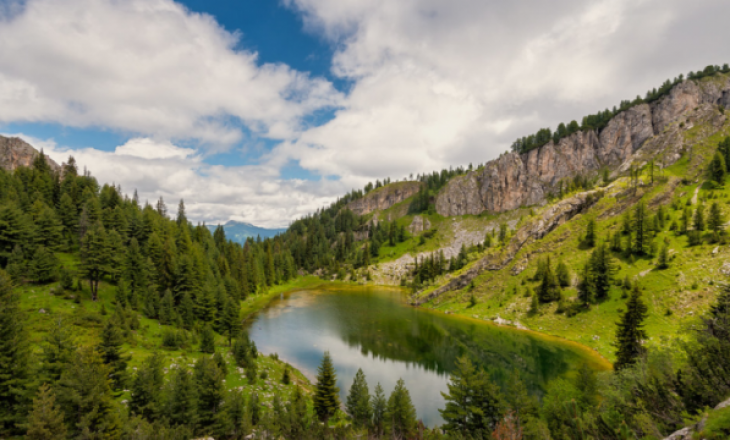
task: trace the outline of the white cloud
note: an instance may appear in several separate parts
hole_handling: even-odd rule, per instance
[[[301,118],[320,108],[336,105],[341,97],[328,82],[291,69],[283,64],[257,64],[257,54],[235,49],[239,35],[228,33],[211,16],[192,13],[170,0],[28,0],[23,8],[0,19],[0,121],[54,122],[77,127],[100,126],[162,139],[195,139],[205,144],[223,148],[242,139],[241,129],[230,120],[240,120],[257,135],[279,139],[291,139],[301,130]]]
[[[693,2],[648,0],[610,0],[588,1],[570,0],[517,2],[470,0],[447,2],[439,0],[287,0],[287,5],[303,13],[308,29],[329,38],[339,49],[333,60],[333,72],[354,81],[352,89],[333,121],[307,131],[296,142],[281,146],[279,153],[300,159],[303,166],[326,173],[340,173],[359,183],[375,177],[395,176],[492,159],[509,147],[514,139],[546,126],[552,127],[613,105],[659,85],[666,79],[707,65],[730,61],[725,43],[730,37],[730,30],[719,17],[730,15],[730,3],[711,0]]]
[[[134,139],[110,152],[90,148],[72,149],[57,145],[53,140],[42,140],[20,134],[11,134],[22,138],[60,163],[67,160],[69,155],[73,155],[81,169],[87,168],[100,182],[121,185],[123,192],[129,195],[136,189],[142,203],[147,201],[153,204],[162,195],[170,212],[175,214],[179,199],[184,198],[188,217],[194,221],[205,221],[209,224],[216,224],[231,219],[245,221],[264,227],[286,227],[293,220],[313,211],[330,202],[346,190],[341,182],[325,180],[313,181],[294,179],[287,180],[280,178],[278,168],[267,165],[228,167],[206,165],[199,155],[193,155],[190,149],[178,147],[168,142],[158,143],[149,139]],[[148,155],[144,151],[157,152],[155,156]]]

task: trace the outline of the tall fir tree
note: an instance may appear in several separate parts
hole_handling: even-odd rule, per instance
[[[644,354],[646,350],[643,346],[643,342],[647,337],[643,323],[648,314],[648,309],[641,298],[641,294],[637,283],[633,288],[627,304],[627,308],[617,325],[616,348],[616,361],[614,365],[615,370],[620,370],[636,362],[637,359]]]
[[[339,407],[339,398],[338,396],[339,390],[336,384],[337,379],[334,367],[329,352],[325,352],[321,363],[318,369],[318,373],[314,399],[314,410],[320,420],[326,423],[337,411]]]
[[[648,214],[646,206],[643,200],[636,205],[632,218],[632,226],[631,224],[633,241],[631,249],[635,255],[645,255],[649,253],[651,236],[650,238],[650,228]]]
[[[594,247],[596,242],[596,230],[595,232],[596,224],[595,219],[591,218],[588,223],[586,230],[585,241],[586,246],[590,247]]]
[[[215,353],[215,335],[214,331],[210,327],[210,325],[206,323],[203,327],[200,334],[200,351],[204,353]]]
[[[109,270],[109,247],[107,241],[107,235],[102,223],[98,221],[91,226],[84,236],[81,242],[81,247],[80,256],[81,260],[80,269],[83,275],[89,282],[93,302],[98,299],[98,289],[99,283],[103,277]]]
[[[221,405],[224,400],[225,391],[223,374],[214,360],[207,356],[204,356],[199,358],[195,364],[193,372],[193,377],[196,385],[197,397],[197,416],[201,434],[207,434],[212,433],[214,426],[218,420],[217,416],[221,409]]]
[[[147,357],[137,371],[132,381],[130,389],[129,409],[131,413],[141,416],[150,421],[154,421],[162,415],[164,401],[163,397],[164,373],[164,357],[158,352],[156,352]]]
[[[395,387],[388,400],[387,410],[385,418],[386,422],[386,426],[388,430],[394,438],[409,438],[415,433],[417,420],[415,407],[413,405],[409,392],[405,386],[403,379],[399,379]]]
[[[378,383],[374,390],[374,394],[371,400],[372,426],[376,437],[381,437],[385,431],[385,421],[387,409],[387,401],[380,383]]]
[[[184,368],[177,368],[172,374],[172,378],[168,384],[168,397],[165,412],[172,425],[187,425],[194,429],[197,425],[198,406],[197,399],[198,393],[196,385],[188,371]]]
[[[57,318],[53,323],[50,330],[45,337],[41,357],[42,360],[40,374],[41,380],[50,383],[54,383],[59,380],[66,365],[72,361],[73,354],[76,349],[70,331],[61,318]]]
[[[55,394],[52,388],[47,384],[43,384],[38,390],[36,397],[34,398],[31,412],[28,417],[26,439],[29,440],[65,440],[67,431],[64,420],[64,416],[56,402]]]
[[[367,382],[364,374],[362,370],[358,369],[348,394],[346,404],[347,413],[353,420],[356,426],[362,426],[367,427],[370,423],[372,417],[370,397]]]
[[[101,334],[101,340],[97,346],[97,349],[101,355],[104,363],[110,367],[110,377],[112,380],[111,385],[113,390],[117,391],[121,391],[124,387],[126,380],[126,370],[128,361],[128,357],[123,352],[124,337],[122,331],[114,320],[108,320],[103,327]]]
[[[553,272],[551,266],[550,260],[549,256],[546,260],[542,275],[541,284],[538,286],[537,293],[540,302],[547,303],[554,301],[559,300],[561,295],[559,281]]]
[[[710,175],[713,181],[721,186],[724,182],[725,175],[727,171],[726,164],[725,160],[722,154],[718,150],[711,161],[709,167]]]
[[[713,235],[713,240],[718,241],[724,232],[724,227],[725,219],[720,207],[717,202],[713,202],[710,208],[710,210],[707,223],[708,223],[708,228],[712,231]]]

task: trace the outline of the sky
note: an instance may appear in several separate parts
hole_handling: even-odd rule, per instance
[[[509,148],[514,139],[618,104],[683,73],[730,62],[729,2],[725,0],[521,0],[215,0],[0,0],[0,134],[21,137],[62,163],[71,155],[103,183],[114,183],[152,203],[162,195],[173,214],[180,198],[184,199],[188,217],[196,222],[218,223],[233,219],[267,227],[281,227],[378,178],[404,179],[410,175],[491,160]]]

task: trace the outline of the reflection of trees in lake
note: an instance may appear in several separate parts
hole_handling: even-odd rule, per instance
[[[534,393],[540,394],[548,380],[564,375],[581,363],[581,356],[566,347],[545,341],[527,333],[414,309],[396,302],[386,295],[366,294],[347,294],[343,295],[330,295],[326,298],[328,313],[328,322],[337,326],[342,339],[350,346],[359,348],[364,355],[416,364],[439,374],[448,374],[454,367],[455,360],[460,356],[466,355],[479,365],[489,370],[496,381],[503,383],[511,370],[518,369],[528,388]]]

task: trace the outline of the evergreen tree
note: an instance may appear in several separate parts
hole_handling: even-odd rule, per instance
[[[657,266],[658,269],[665,269],[669,267],[668,250],[668,246],[664,245],[661,250],[658,257]]]
[[[103,362],[110,367],[110,376],[112,380],[112,389],[118,391],[123,389],[126,378],[127,358],[124,354],[122,348],[124,341],[123,334],[113,320],[108,320],[103,327],[101,334],[101,340],[97,348],[102,357]]]
[[[168,394],[167,404],[165,412],[172,425],[186,425],[195,428],[197,425],[198,404],[197,399],[198,394],[195,382],[187,370],[183,368],[176,368],[172,374],[172,378],[168,385],[169,389]]]
[[[562,260],[558,264],[556,271],[556,275],[559,283],[561,287],[569,287],[571,283],[571,275],[569,270],[566,264]]]
[[[710,209],[708,220],[708,228],[712,231],[714,240],[717,241],[720,237],[724,231],[724,227],[725,219],[719,206],[718,202],[713,202]]]
[[[704,209],[704,205],[699,204],[696,209],[693,223],[694,231],[701,232],[705,230]]]
[[[82,239],[80,256],[81,260],[80,269],[85,278],[89,281],[93,301],[98,300],[98,285],[104,275],[108,272],[109,252],[106,236],[106,232],[100,221],[96,222],[86,233]]]
[[[211,432],[217,421],[217,415],[220,410],[221,403],[224,401],[225,388],[223,383],[224,377],[215,361],[206,356],[199,358],[195,364],[193,375],[196,387],[197,397],[197,411],[198,423],[203,434]]]
[[[225,302],[224,311],[221,320],[221,324],[220,326],[222,334],[227,335],[229,348],[232,344],[232,340],[240,331],[241,324],[240,311],[237,301],[235,303],[228,297]]]
[[[684,235],[687,234],[692,216],[690,207],[686,206],[683,211],[681,219],[680,228],[680,234]]]
[[[648,219],[648,215],[645,204],[642,199],[636,206],[632,218],[632,235],[633,237],[632,252],[637,255],[645,255],[649,253],[650,243],[650,228]]]
[[[615,271],[615,265],[606,244],[602,243],[594,250],[589,261],[591,276],[591,285],[595,299],[602,300],[608,298],[608,295]]]
[[[62,412],[56,402],[55,394],[48,384],[44,384],[38,389],[37,397],[33,400],[33,404],[31,412],[28,417],[26,439],[31,440],[65,440],[67,432]]]
[[[164,358],[160,353],[156,352],[148,356],[136,372],[130,388],[131,394],[129,404],[130,413],[141,416],[150,421],[154,421],[162,414],[163,404],[162,393],[164,382]]]
[[[201,331],[200,338],[200,351],[204,353],[215,353],[215,335],[213,331],[208,324],[205,324]]]
[[[385,431],[385,422],[387,407],[387,402],[381,385],[378,383],[375,388],[373,397],[371,400],[372,426],[376,437],[381,437]]]
[[[595,298],[595,290],[593,280],[592,261],[589,260],[589,262],[585,264],[579,280],[577,288],[578,294],[577,296],[580,303],[586,306],[593,302]]]
[[[44,343],[41,357],[42,361],[40,375],[42,380],[48,383],[54,383],[59,380],[66,364],[71,362],[73,354],[76,349],[71,338],[71,333],[60,318],[54,321],[50,330],[44,339]]]
[[[22,418],[27,414],[30,397],[27,392],[30,376],[30,364],[27,332],[25,326],[25,313],[20,309],[18,293],[14,292],[10,279],[6,273],[0,269],[0,434],[5,435],[13,434],[16,430],[16,424],[22,422]]]
[[[80,348],[75,353],[72,362],[64,371],[58,384],[57,397],[69,423],[73,437],[90,438],[118,439],[121,434],[121,423],[117,406],[112,395],[110,378],[112,371],[103,361],[102,357],[96,350],[89,348]]]
[[[56,215],[55,211],[44,204],[39,216],[38,217],[35,222],[36,228],[35,234],[37,238],[36,243],[50,250],[54,251],[58,249],[63,239],[63,225]]]
[[[326,423],[330,417],[334,415],[339,407],[339,400],[338,396],[339,390],[336,385],[336,375],[332,361],[329,352],[325,352],[322,362],[318,370],[317,383],[314,398],[314,410],[320,420]]]
[[[347,397],[346,406],[347,411],[356,426],[368,426],[372,417],[371,406],[369,391],[365,376],[361,369],[358,369]]]
[[[33,280],[38,283],[47,283],[55,280],[58,264],[58,262],[54,254],[41,245],[36,248],[31,265]]]
[[[388,400],[386,415],[385,416],[386,426],[388,430],[394,438],[408,438],[415,432],[416,426],[416,410],[412,403],[409,392],[406,388],[403,380],[399,378],[395,387]]]
[[[712,180],[718,184],[722,185],[724,182],[725,175],[727,171],[726,166],[726,162],[722,154],[718,150],[713,157],[712,161],[710,162],[709,169]]]
[[[548,303],[560,299],[560,289],[558,281],[552,270],[549,257],[546,260],[542,276],[541,283],[536,292],[541,303]]]
[[[442,428],[450,432],[467,433],[473,437],[489,435],[502,417],[504,407],[503,398],[499,389],[490,379],[485,371],[477,371],[469,359],[464,356],[457,359],[455,369],[451,374],[448,386],[449,393],[441,393],[446,402],[445,409],[439,410],[445,422]]]
[[[595,228],[596,226],[595,219],[590,219],[588,223],[586,231],[585,242],[586,246],[591,247],[591,248],[595,246],[596,238]]]
[[[191,296],[189,292],[187,292],[183,295],[180,307],[180,312],[179,314],[182,320],[183,327],[187,329],[191,329],[195,321],[195,314],[194,312],[195,306]]]
[[[645,353],[645,349],[642,345],[647,336],[642,324],[646,318],[649,310],[642,300],[640,291],[636,283],[627,303],[627,309],[617,326],[616,346],[617,350],[616,355],[617,360],[614,364],[614,369],[619,370],[636,362],[637,358],[641,356]]]

